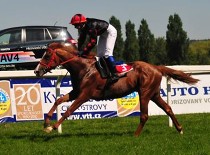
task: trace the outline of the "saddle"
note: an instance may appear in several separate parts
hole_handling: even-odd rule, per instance
[[[112,78],[111,77],[111,73],[109,68],[104,58],[102,57],[98,58],[100,57],[96,57],[96,64],[95,62],[96,67],[99,72],[101,76],[101,78],[106,79]],[[133,68],[131,65],[127,64],[122,61],[118,61],[117,63],[116,61],[116,72],[119,77],[123,77],[127,75],[126,74],[130,71],[134,69]]]

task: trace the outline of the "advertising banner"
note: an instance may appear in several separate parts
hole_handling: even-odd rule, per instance
[[[7,122],[23,121],[36,120],[43,120],[46,115],[50,109],[53,105],[56,99],[56,92],[55,88],[57,80],[56,78],[12,78],[5,80],[0,80],[0,123]],[[210,112],[210,86],[209,75],[194,75],[192,76],[201,80],[195,85],[188,85],[181,82],[172,81],[171,86],[171,106],[175,114],[198,113],[206,112]],[[115,99],[96,101],[91,99],[87,102],[82,105],[70,116],[66,119],[72,120],[79,119],[93,119],[113,117],[123,117],[140,115],[140,106],[139,97],[137,91],[130,94],[121,98]],[[72,90],[71,80],[68,76],[61,80],[60,94],[61,96],[68,93]],[[157,105],[150,101],[149,106],[149,115],[161,115],[166,114]],[[161,85],[160,95],[166,102],[167,98],[166,78],[163,78]],[[74,102],[72,101],[61,104],[61,110],[57,112],[62,114],[66,112],[67,108]],[[55,112],[52,119],[56,119],[56,114]]]
[[[198,79],[200,80],[197,84],[193,85],[189,85],[178,81],[171,81],[171,88],[170,105],[172,109],[175,114],[199,113],[209,113],[210,111],[210,82],[209,75],[205,74],[201,75],[193,75],[193,77]],[[165,114],[164,111],[151,102],[149,105],[149,115],[161,115]],[[161,84],[161,89],[160,94],[161,92],[161,96],[166,102],[167,98],[167,95],[166,80],[164,77]]]
[[[41,79],[37,78],[26,79],[20,78],[15,79],[2,80],[0,84],[0,122],[13,122],[17,121],[40,120],[44,120],[45,116],[53,105],[56,99],[55,87],[56,85],[56,78],[45,78]],[[87,102],[80,106],[68,119],[89,119],[109,117],[122,117],[134,115],[140,115],[140,108],[139,98],[136,92],[134,92],[122,98],[116,99],[105,100],[97,101],[91,99]],[[69,93],[72,89],[71,81],[70,76],[66,78],[62,79],[61,83],[60,94],[61,96]],[[63,114],[67,109],[74,101],[68,102],[62,104],[60,113]],[[56,115],[54,114],[52,119],[56,119]]]
[[[10,93],[10,85],[9,81],[0,81],[0,123],[1,123],[8,120],[13,117],[12,112],[11,94]]]
[[[41,96],[41,89],[40,84],[38,84],[34,83],[36,84],[14,84],[13,86],[15,103],[16,107],[16,119],[17,121],[22,120],[38,120],[43,119],[43,114]]]

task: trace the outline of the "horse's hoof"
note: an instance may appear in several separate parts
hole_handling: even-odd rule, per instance
[[[180,134],[183,135],[183,130],[182,131],[181,129]]]
[[[52,126],[48,123],[44,123],[44,128],[46,128],[50,126]]]
[[[139,133],[135,132],[134,135],[135,137],[139,137]]]
[[[52,132],[53,128],[52,126],[47,126],[49,127],[44,128],[44,132],[48,133]]]

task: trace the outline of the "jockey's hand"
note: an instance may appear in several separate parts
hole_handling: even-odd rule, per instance
[[[80,56],[84,55],[84,51],[78,51],[78,56],[82,57]]]

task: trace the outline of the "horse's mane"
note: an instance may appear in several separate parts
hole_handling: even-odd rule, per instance
[[[50,44],[49,43],[48,48],[54,49],[52,50],[59,49],[64,50],[72,53],[73,54],[78,55],[78,50],[75,44],[71,44],[73,43],[69,44],[62,43],[56,42],[54,42]],[[96,53],[94,52],[89,52],[88,55],[85,55],[82,57],[90,59],[95,57],[96,55]]]

